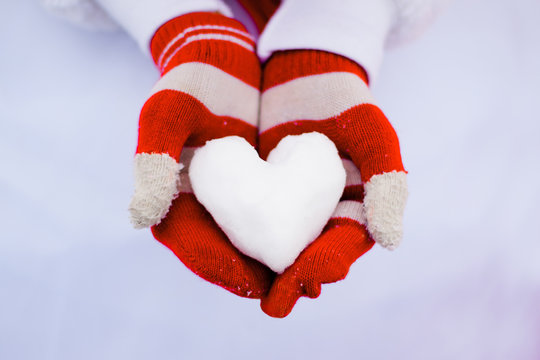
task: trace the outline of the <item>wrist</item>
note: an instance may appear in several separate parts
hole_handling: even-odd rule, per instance
[[[339,2],[339,6],[334,2],[326,1],[297,0],[284,2],[269,22],[259,40],[258,47],[259,56],[264,60],[269,58],[274,53],[282,50],[305,49],[317,49],[341,55],[350,59],[363,66],[371,80],[376,77],[382,58],[387,36],[393,24],[395,15],[395,7],[392,1],[386,0],[344,0]]]
[[[285,51],[279,51],[273,54],[264,67],[265,74],[263,84],[263,90],[297,78],[320,74],[335,72],[347,72],[355,74],[359,77],[367,84],[368,80],[367,74],[363,67],[352,60],[340,55],[320,50],[289,50]]]
[[[163,75],[172,69],[182,64],[191,63],[202,63],[221,70],[226,73],[235,77],[247,84],[259,89],[260,79],[260,63],[255,53],[255,41],[240,22],[217,13],[191,13],[172,19],[158,29],[151,42],[151,50],[155,63]]]

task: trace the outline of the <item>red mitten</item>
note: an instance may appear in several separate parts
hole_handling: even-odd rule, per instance
[[[347,173],[346,185],[342,198],[322,234],[300,254],[296,261],[275,280],[267,296],[263,297],[261,307],[269,316],[284,317],[289,313],[300,296],[318,297],[323,283],[334,282],[344,278],[353,262],[372,247],[375,241],[389,249],[397,247],[402,235],[402,218],[407,195],[406,175],[402,163],[397,135],[385,116],[375,104],[368,87],[367,77],[362,67],[350,60],[341,56],[321,51],[309,50],[275,52],[264,67],[260,122],[260,154],[264,159],[284,136],[316,131],[325,134],[334,142],[340,153]]]
[[[260,63],[254,52],[255,43],[241,23],[216,13],[193,13],[174,18],[159,28],[151,42],[152,56],[162,75],[142,109],[140,117],[139,138],[135,161],[135,192],[130,207],[132,221],[136,227],[151,227],[155,238],[171,249],[187,267],[203,278],[240,296],[259,297],[267,290],[273,274],[265,266],[243,255],[232,245],[207,212],[197,201],[191,189],[187,172],[194,149],[203,145],[208,140],[233,135],[242,136],[252,144],[256,143],[257,131],[256,127],[259,103]]]

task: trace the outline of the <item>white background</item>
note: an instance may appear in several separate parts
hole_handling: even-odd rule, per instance
[[[146,231],[131,230],[126,209],[132,190],[132,158],[136,144],[138,112],[158,75],[152,64],[126,35],[84,32],[49,16],[34,2],[2,0],[0,10],[0,359],[292,359],[540,359],[540,180],[540,121],[538,108],[540,91],[540,3],[535,0],[456,0],[420,40],[387,54],[374,94],[398,131],[411,186],[402,247],[392,253],[377,247],[354,264],[346,281],[325,286],[319,299],[301,299],[291,315],[283,320],[269,318],[260,310],[258,301],[239,298],[196,277]]]

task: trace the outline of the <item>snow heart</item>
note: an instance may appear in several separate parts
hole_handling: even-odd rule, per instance
[[[232,136],[210,141],[196,151],[190,165],[189,176],[196,197],[205,207],[230,240],[241,252],[269,266],[273,271],[281,273],[292,264],[303,249],[317,238],[335,209],[344,189],[346,174],[335,145],[325,136],[316,132],[285,137],[269,155],[267,161],[263,161],[252,146],[241,137]]]

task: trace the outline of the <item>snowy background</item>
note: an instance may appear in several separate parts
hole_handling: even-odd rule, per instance
[[[132,157],[135,150],[138,112],[158,75],[152,64],[125,34],[106,35],[82,31],[45,14],[34,1],[0,1],[0,341],[0,359],[266,359],[287,358],[324,359],[540,359],[540,234],[538,228],[540,209],[540,109],[540,3],[536,0],[457,0],[419,41],[388,54],[373,92],[399,133],[405,164],[409,172],[410,192],[403,245],[393,253],[377,247],[354,264],[346,281],[324,287],[319,299],[301,299],[290,316],[282,320],[269,318],[260,310],[258,301],[239,298],[196,277],[146,231],[131,230],[126,209],[132,190]]]

